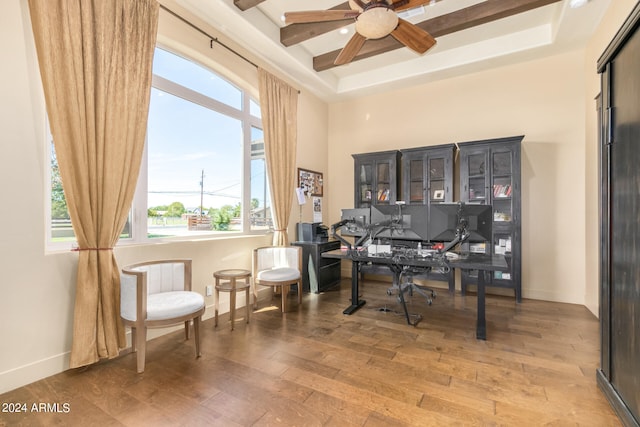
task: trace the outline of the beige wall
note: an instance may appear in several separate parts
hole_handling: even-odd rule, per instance
[[[0,234],[0,263],[2,274],[0,285],[0,393],[67,369],[71,339],[77,254],[70,252],[47,253],[45,246],[44,202],[45,194],[45,171],[48,165],[45,149],[45,112],[26,0],[8,0],[3,2],[0,18],[0,50],[4,57],[1,80],[0,123],[2,138],[0,145],[0,177],[4,184],[2,194],[5,205],[0,214],[3,230]],[[194,289],[204,294],[204,286],[211,283],[213,270],[231,267],[250,268],[250,255],[252,248],[271,243],[269,235],[249,237],[120,247],[115,252],[120,265],[150,259],[181,256],[194,259]],[[233,78],[256,88],[257,74],[255,68],[221,48],[210,50],[208,39],[161,13],[159,42],[179,49],[222,72],[234,69]],[[299,151],[300,166],[326,173],[327,105],[303,90],[299,99],[300,141]],[[213,314],[213,297],[207,297],[207,318]],[[312,219],[309,203],[303,212],[306,221]],[[292,213],[292,225],[299,220],[297,204]],[[228,306],[228,301],[223,300],[222,309]]]

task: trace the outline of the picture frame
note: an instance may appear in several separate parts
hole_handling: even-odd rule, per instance
[[[433,194],[433,199],[436,200],[444,200],[444,190],[435,190]]]
[[[314,171],[301,168],[298,168],[298,187],[301,188],[306,196],[312,196],[323,197],[323,173]]]

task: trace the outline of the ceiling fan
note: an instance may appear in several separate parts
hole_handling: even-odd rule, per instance
[[[377,39],[390,35],[410,49],[422,54],[436,44],[436,40],[427,32],[413,24],[399,17],[396,12],[410,9],[435,2],[432,0],[348,0],[350,10],[323,10],[288,12],[284,14],[286,24],[307,23],[355,19],[355,32],[335,60],[334,65],[342,65],[350,62],[358,53],[367,39]]]

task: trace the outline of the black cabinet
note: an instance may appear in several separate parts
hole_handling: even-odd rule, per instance
[[[354,162],[354,175],[355,179],[354,198],[354,208],[367,208],[373,205],[395,204],[398,195],[399,177],[399,171],[400,152],[396,150],[369,153],[361,154],[353,154]]]
[[[402,180],[402,197],[406,204],[413,205],[427,205],[428,209],[434,204],[453,201],[454,171],[454,163],[456,148],[456,144],[446,144],[434,146],[406,149],[401,150]],[[433,269],[430,273],[418,276],[429,280],[446,281],[451,292],[455,292],[455,270],[450,270],[447,274],[438,269]]]
[[[321,253],[341,248],[340,247],[340,242],[336,240],[335,241],[319,242],[306,242],[298,241],[291,244],[302,247],[303,259],[302,258],[303,278],[303,291],[317,293],[322,292],[339,284],[341,277],[341,264],[340,259],[336,259],[322,258]]]
[[[598,61],[598,71],[601,75],[601,93],[598,100],[599,113],[600,167],[600,312],[601,338],[601,363],[596,375],[599,386],[625,426],[640,426],[640,418],[640,263],[640,222],[637,215],[640,204],[640,196],[638,192],[640,153],[640,77],[640,3],[638,3]]]
[[[484,244],[465,243],[465,249],[474,252],[504,255],[509,266],[508,272],[495,271],[488,286],[514,289],[516,301],[521,303],[521,142],[524,136],[511,137],[459,143],[460,179],[460,201],[471,204],[491,204],[493,208],[492,241]],[[468,285],[477,283],[477,270],[461,270],[461,289],[464,294]]]

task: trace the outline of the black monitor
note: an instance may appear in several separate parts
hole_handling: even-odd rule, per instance
[[[357,208],[353,209],[342,209],[341,221],[348,221],[341,229],[341,234],[347,236],[364,236],[367,232],[367,228],[370,223],[370,208]]]
[[[472,242],[479,242],[492,241],[492,206],[481,204],[465,204],[461,202],[459,203],[446,203],[434,204],[430,207],[428,240],[435,242],[450,242],[454,240],[459,232],[465,231],[469,234],[465,241]]]
[[[374,238],[383,238],[403,240],[424,241],[428,240],[428,206],[424,205],[373,205],[371,208],[371,227]]]

